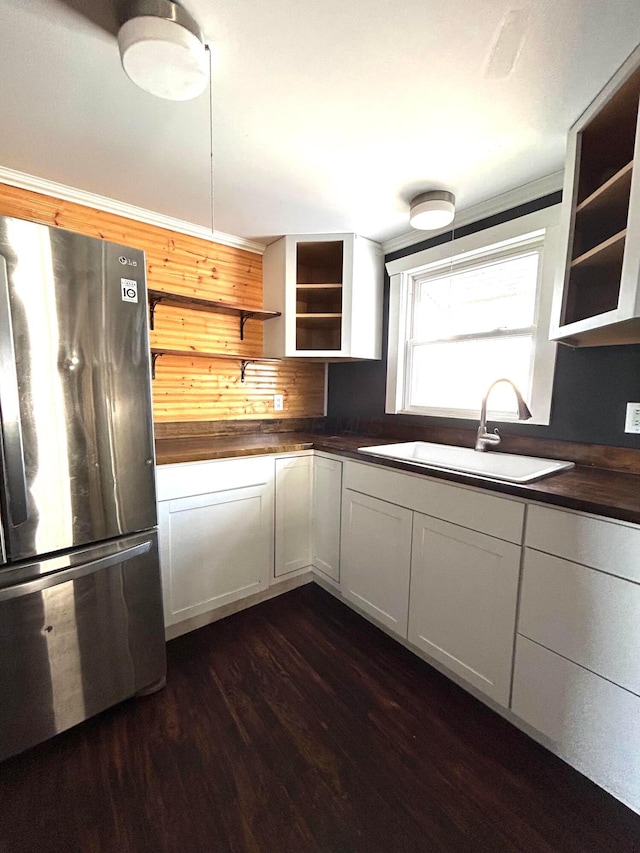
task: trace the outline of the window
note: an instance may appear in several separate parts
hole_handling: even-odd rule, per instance
[[[517,385],[531,409],[534,423],[549,423],[552,384],[556,345],[547,339],[553,280],[556,206],[390,263],[391,284],[387,397],[387,412],[418,414],[477,419],[483,396],[494,379],[507,377]],[[492,420],[508,421],[517,419],[515,397],[508,385],[499,385],[489,399]]]

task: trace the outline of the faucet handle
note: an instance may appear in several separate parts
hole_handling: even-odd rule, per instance
[[[475,446],[475,450],[480,451],[486,451],[489,445],[494,445],[492,446],[498,445],[501,441],[501,437],[497,428],[491,434],[481,427],[478,430],[476,442]]]

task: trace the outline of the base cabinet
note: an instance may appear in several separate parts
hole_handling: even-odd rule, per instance
[[[160,553],[166,626],[173,625],[267,588],[273,565],[273,460],[264,458],[257,460],[246,459],[179,466],[163,466],[158,475]],[[176,495],[171,499],[161,500],[168,494]],[[195,495],[189,491],[202,491]]]
[[[312,562],[315,569],[336,582],[340,581],[340,529],[342,486],[342,463],[336,460],[320,456],[314,456],[313,463],[312,518]]]
[[[640,810],[640,670],[637,651],[640,614],[640,526],[529,502],[523,541],[525,502],[429,478],[311,452],[160,466],[157,472],[159,538],[166,626],[176,626],[256,593],[309,580],[302,573],[310,567],[333,582],[324,586],[456,677],[504,707],[565,760],[634,809]]]
[[[640,666],[638,662],[640,610],[640,527],[625,522],[614,521],[567,510],[533,505],[528,510],[512,698],[512,712],[550,740],[553,750],[598,784],[635,809],[640,811]]]
[[[416,513],[414,517],[413,532],[408,640],[474,686],[504,706],[508,706],[510,687],[519,575],[520,547],[516,545],[427,516]]]
[[[341,589],[346,598],[401,637],[406,638],[407,632],[411,545],[412,514],[410,510],[346,489],[343,495],[341,550]]]
[[[311,455],[277,459],[275,463],[276,477],[275,538],[275,577],[279,577],[301,569],[308,568],[311,564],[311,511],[313,460]]]

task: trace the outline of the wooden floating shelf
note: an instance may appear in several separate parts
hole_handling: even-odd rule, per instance
[[[578,257],[571,262],[571,268],[579,268],[584,269],[590,267],[595,267],[615,263],[621,261],[624,251],[625,240],[627,231],[623,230]]]
[[[279,362],[280,359],[256,357],[250,357],[242,355],[216,352],[176,350],[161,348],[151,348],[152,364],[152,379],[155,379],[156,362],[158,358],[164,355],[179,357],[192,357],[238,361],[241,362],[241,382],[245,382],[245,375],[247,366],[252,363],[268,363]]]
[[[633,160],[624,166],[615,174],[580,203],[576,206],[576,213],[579,213],[586,209],[590,211],[607,208],[618,201],[623,199],[629,194],[633,168]]]
[[[158,304],[163,303],[168,306],[183,307],[188,309],[236,316],[240,317],[240,340],[244,339],[244,327],[247,320],[252,318],[264,321],[270,319],[281,316],[281,312],[258,309],[222,302],[149,289],[147,294],[150,307],[150,330],[154,329],[155,310]]]

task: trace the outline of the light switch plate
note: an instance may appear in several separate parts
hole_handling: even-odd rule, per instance
[[[283,411],[284,407],[284,400],[282,394],[274,394],[273,400],[274,402],[274,411]]]
[[[640,403],[628,402],[626,408],[625,433],[640,433]]]

